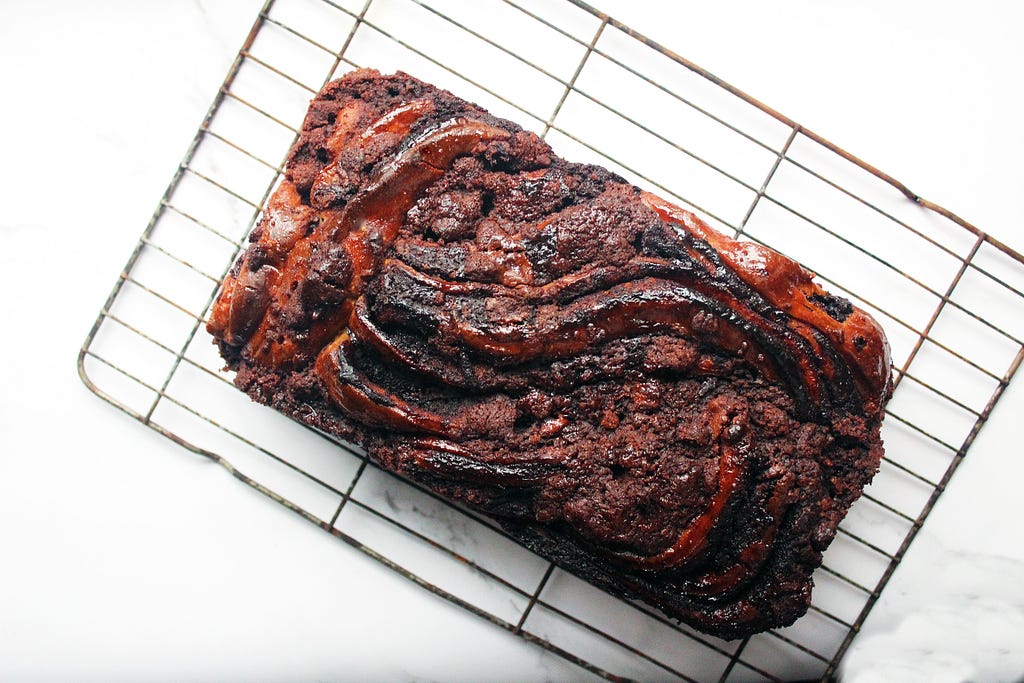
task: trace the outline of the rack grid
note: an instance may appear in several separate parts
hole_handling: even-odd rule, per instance
[[[224,466],[234,476],[425,589],[577,665],[594,676],[613,680],[828,680],[1024,358],[1024,257],[952,213],[682,57],[579,0],[532,2],[525,0],[269,0],[264,4],[177,170],[81,348],[78,372],[91,390],[141,423]],[[652,609],[607,595],[519,546],[491,522],[376,467],[361,449],[300,425],[254,403],[234,389],[203,325],[219,285],[276,184],[309,100],[325,83],[351,68],[408,71],[539,133],[565,158],[598,163],[696,212],[725,233],[766,244],[801,261],[833,292],[846,296],[879,319],[891,342],[896,386],[883,429],[887,453],[878,476],[844,522],[816,575],[812,608],[796,625],[729,643],[675,624]]]

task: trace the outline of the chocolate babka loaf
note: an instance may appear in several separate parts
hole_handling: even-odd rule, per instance
[[[707,633],[730,639],[794,622],[809,606],[812,574],[847,510],[873,476],[882,455],[879,426],[891,386],[888,347],[880,327],[865,313],[821,289],[800,265],[764,247],[723,237],[692,214],[639,189],[604,168],[563,161],[536,135],[409,75],[359,70],[325,86],[312,102],[285,173],[213,307],[209,327],[239,387],[256,400],[317,428],[359,443],[378,464],[497,519],[507,532],[534,551],[614,594],[647,603]]]

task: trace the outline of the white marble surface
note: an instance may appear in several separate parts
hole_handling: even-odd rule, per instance
[[[5,3],[0,30],[0,159],[0,263],[7,285],[0,388],[0,680],[575,680],[579,670],[432,597],[277,506],[95,399],[80,383],[73,367],[79,344],[180,158],[259,5],[253,0],[178,2],[23,2]],[[983,227],[1018,250],[1024,250],[1019,201],[1024,153],[1024,96],[1016,85],[1024,57],[1019,35],[1024,9],[1004,2],[863,2],[854,6],[806,1],[691,3],[605,2],[595,4]],[[847,661],[848,681],[1014,680],[1024,674],[1024,535],[1014,522],[1024,470],[1016,427],[1024,407],[1024,382],[1017,380],[1004,398],[869,620]]]

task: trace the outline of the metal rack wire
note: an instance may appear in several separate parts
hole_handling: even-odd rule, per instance
[[[79,373],[92,391],[149,427],[226,467],[234,476],[426,589],[604,679],[781,680],[830,676],[1024,358],[1024,257],[831,143],[583,2],[392,0],[267,0],[165,193],[83,345]],[[802,261],[835,293],[844,294],[879,318],[892,343],[898,385],[883,430],[888,452],[877,478],[843,524],[819,571],[811,611],[793,626],[732,643],[699,634],[644,607],[611,597],[516,545],[492,524],[374,467],[360,450],[305,428],[247,400],[227,379],[202,324],[218,287],[282,172],[281,165],[311,96],[328,80],[357,65],[408,71],[537,131],[568,159],[601,163],[637,183],[697,211],[723,231],[768,244]]]

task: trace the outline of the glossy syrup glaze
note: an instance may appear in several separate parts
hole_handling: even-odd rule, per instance
[[[821,302],[837,300],[814,282],[812,273],[796,262],[767,247],[754,242],[733,240],[712,229],[693,214],[645,191],[641,198],[663,218],[684,228],[688,233],[712,246],[723,263],[713,265],[715,269],[724,267],[729,269],[773,306],[791,318],[790,325],[810,342],[814,331],[823,335],[852,370],[858,391],[865,402],[874,404],[867,410],[876,410],[890,383],[891,361],[888,343],[879,324],[867,312],[852,306],[844,306],[842,314],[830,313]]]

